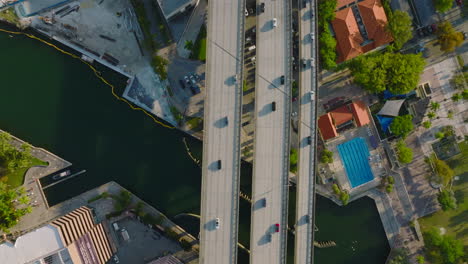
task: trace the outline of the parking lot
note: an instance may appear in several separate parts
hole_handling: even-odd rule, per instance
[[[118,230],[116,230],[112,222],[112,229],[111,233],[116,242],[117,250],[117,256],[120,263],[144,264],[154,259],[165,255],[172,254],[183,251],[179,244],[163,236],[162,233],[145,225],[136,219],[131,217],[126,217],[115,222],[118,226]],[[125,239],[123,233],[128,233],[128,239]]]

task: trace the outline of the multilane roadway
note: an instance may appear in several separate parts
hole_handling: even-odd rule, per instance
[[[299,87],[300,92],[299,97],[300,106],[299,113],[299,150],[298,163],[296,209],[295,234],[295,264],[309,264],[313,263],[313,252],[315,209],[315,190],[316,160],[316,110],[317,80],[317,70],[316,66],[317,62],[316,39],[316,4],[315,0],[299,0],[299,56],[302,60],[300,64]],[[303,64],[305,61],[305,68]]]
[[[203,151],[201,209],[200,238],[200,263],[207,264],[237,264],[238,217],[240,170],[240,125],[242,101],[242,79],[243,45],[245,0],[209,0],[208,6],[206,82],[206,89],[204,113],[204,128]]]
[[[290,0],[276,0],[274,1],[264,1],[265,6],[262,14],[259,1],[257,10],[256,73],[255,109],[256,117],[254,147],[252,200],[250,250],[250,263],[263,263],[274,264],[286,262],[287,233],[287,218],[290,124],[291,56],[292,58],[291,41],[291,13]],[[282,76],[284,76],[284,84],[282,84]]]

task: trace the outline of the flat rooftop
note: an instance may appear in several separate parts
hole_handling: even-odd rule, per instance
[[[20,4],[19,10],[22,16],[26,17],[27,16],[31,16],[36,14],[42,11],[50,8],[54,8],[72,1],[70,0],[39,0],[41,1],[33,0],[26,0]]]
[[[2,263],[17,264],[23,264],[45,256],[64,248],[64,246],[60,238],[58,230],[54,226],[48,225],[30,232],[18,238],[14,243],[6,242],[0,245],[0,254]]]
[[[197,2],[193,0],[157,0],[161,9],[163,13],[166,18],[171,16],[174,12],[178,11],[180,8],[185,6],[193,2]]]

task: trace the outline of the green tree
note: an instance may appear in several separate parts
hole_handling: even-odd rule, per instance
[[[447,163],[433,156],[432,161],[437,178],[439,182],[445,186],[448,186],[452,180],[454,176],[454,172],[447,164]]]
[[[434,0],[435,7],[438,12],[443,13],[451,9],[453,5],[453,1],[451,0]]]
[[[424,121],[422,124],[424,128],[429,129],[432,125],[433,124],[429,121]]]
[[[151,64],[155,72],[160,76],[161,80],[166,80],[167,78],[167,71],[166,66],[168,65],[169,61],[162,57],[157,55],[154,55],[152,59]]]
[[[390,129],[393,134],[397,136],[400,136],[404,138],[413,130],[413,125],[412,121],[413,117],[410,115],[405,115],[403,116],[397,116],[390,125]]]
[[[468,89],[465,89],[461,92],[463,93],[461,94],[463,99],[466,100],[468,100]]]
[[[408,254],[407,250],[401,249],[396,249],[396,252],[389,262],[388,264],[410,264],[409,261]]]
[[[437,199],[443,210],[446,211],[452,209],[456,209],[457,207],[457,203],[453,191],[452,191],[445,189],[438,194]]]
[[[194,46],[193,41],[191,40],[186,40],[184,46],[185,49],[189,51],[192,51]]]
[[[436,115],[435,112],[432,111],[428,113],[428,118],[433,119],[437,116]]]
[[[436,110],[440,109],[440,104],[437,102],[431,102],[430,107],[433,111],[438,111]]]
[[[455,89],[459,89],[461,90],[465,89],[466,84],[468,84],[468,72],[464,72],[462,73],[458,73],[454,75],[450,82],[454,87]]]
[[[420,255],[416,257],[417,263],[420,264],[424,264],[426,262],[424,256]]]
[[[319,25],[322,27],[328,26],[327,23],[332,21],[335,17],[336,13],[335,11],[337,6],[337,0],[320,0],[318,3],[318,11]]]
[[[392,184],[388,184],[385,188],[385,189],[387,193],[391,193],[393,190],[394,185]]]
[[[19,149],[11,144],[11,137],[8,133],[0,132],[0,166],[9,172],[15,171],[15,170],[28,167],[31,163],[32,156],[31,153],[31,146],[28,144],[22,144]]]
[[[439,24],[437,33],[438,37],[438,41],[440,44],[440,50],[446,52],[450,52],[454,51],[456,47],[458,47],[463,43],[464,39],[463,33],[455,31],[455,30],[449,21],[446,21]]]
[[[321,159],[319,160],[323,163],[332,163],[333,161],[333,152],[328,150],[329,149],[324,149],[322,152]]]
[[[423,70],[425,63],[423,58],[418,54],[404,54],[387,52],[382,54],[378,53],[357,57],[350,65],[350,69],[354,78],[354,81],[360,85],[369,92],[376,93],[382,92],[387,89],[394,94],[404,94],[409,92],[414,89],[419,81],[419,77]]]
[[[412,149],[406,146],[404,141],[403,140],[399,140],[396,146],[396,150],[399,163],[400,162],[406,164],[410,163],[413,159],[413,153]]]
[[[297,149],[293,148],[290,151],[290,171],[294,173],[298,172],[297,171],[297,167],[298,155]]]
[[[454,94],[451,98],[454,102],[456,102],[462,99],[462,95],[461,93],[458,93]]]
[[[0,181],[0,230],[7,232],[14,226],[15,226],[21,217],[31,212],[31,207],[27,205],[29,198],[24,196],[24,189],[19,189],[23,191],[11,190],[7,185]]]
[[[340,197],[341,202],[342,200],[343,205],[347,205],[349,201],[350,196],[349,196],[348,192],[347,192],[343,190],[342,192],[341,190]]]
[[[397,50],[401,49],[404,44],[412,38],[412,21],[410,17],[407,12],[404,12],[399,10],[395,10],[392,14],[388,16],[388,20],[387,29],[392,35],[394,39],[395,47]]]
[[[433,228],[429,231],[424,233],[424,238],[427,255],[431,263],[452,264],[456,264],[462,262],[465,255],[464,248],[462,241],[456,239],[450,236],[446,235],[441,235],[439,231],[435,228]]]
[[[390,92],[394,94],[405,94],[415,89],[419,81],[420,75],[424,69],[425,63],[424,59],[422,58],[420,54],[412,54],[390,53],[386,53],[391,55],[387,55],[392,57],[387,60],[390,62],[387,69],[387,86]]]
[[[325,26],[319,36],[319,47],[320,47],[319,51],[321,59],[321,64],[323,68],[328,69],[332,69],[337,66],[336,65],[336,39],[332,36],[328,26]]]

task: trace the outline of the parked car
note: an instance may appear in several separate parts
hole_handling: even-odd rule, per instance
[[[194,86],[190,86],[190,89],[193,95],[199,94],[201,92],[199,87],[196,85],[192,85]]]
[[[189,77],[192,84],[192,85],[196,85],[196,79],[194,75],[190,75],[190,77]]]
[[[248,16],[249,14],[248,10],[247,9],[246,7],[245,10],[245,16]]]
[[[265,11],[265,3],[263,2],[261,3],[260,4],[260,10],[259,8],[260,12],[260,13],[264,13]]]
[[[180,79],[179,82],[179,83],[181,87],[181,88],[185,89],[185,85],[184,81]]]
[[[184,76],[184,80],[187,86],[191,86],[191,84],[190,80],[188,76]]]
[[[310,91],[309,93],[310,101],[313,101],[315,98],[315,92],[314,91]]]

